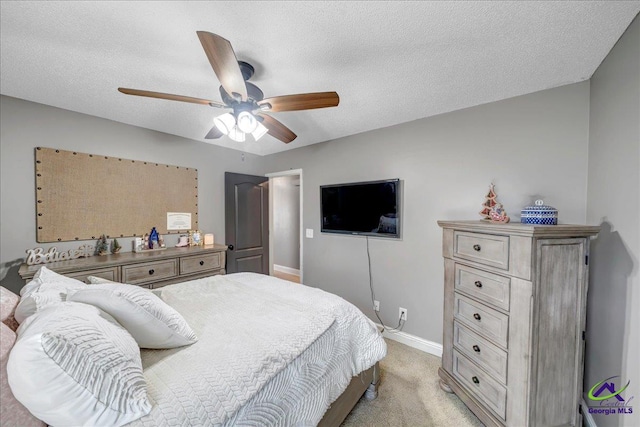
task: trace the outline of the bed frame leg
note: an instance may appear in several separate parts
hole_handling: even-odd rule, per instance
[[[374,367],[373,377],[370,384],[366,390],[364,395],[367,400],[375,400],[378,396],[378,388],[380,381],[380,370],[379,365],[377,362]]]

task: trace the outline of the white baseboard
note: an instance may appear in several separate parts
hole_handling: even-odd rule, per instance
[[[274,264],[273,266],[273,270],[288,274],[297,275],[295,276],[300,276],[300,270],[284,266]]]
[[[592,414],[589,413],[589,409],[584,399],[582,399],[581,404],[582,408],[583,424],[586,427],[597,427],[597,425],[592,415]]]
[[[395,332],[391,333],[386,330],[383,333],[383,337],[390,339],[438,357],[442,357],[443,349],[442,344],[437,343],[403,332]],[[382,328],[383,325],[377,324],[378,328]]]

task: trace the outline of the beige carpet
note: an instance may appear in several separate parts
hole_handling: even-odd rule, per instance
[[[362,398],[342,425],[346,427],[375,426],[446,426],[459,427],[483,425],[454,394],[448,394],[441,390],[438,383],[439,379],[437,372],[442,360],[437,357],[387,339],[388,350],[387,355],[380,363],[381,369],[381,381],[378,398],[372,401]]]

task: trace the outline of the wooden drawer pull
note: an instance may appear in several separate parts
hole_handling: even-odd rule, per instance
[[[204,265],[204,261],[201,260],[199,263],[202,267]]]
[[[472,379],[472,380],[475,384],[479,384],[480,381],[479,380],[477,376],[473,376]]]
[[[149,271],[149,275],[152,275],[156,272],[154,271],[156,270],[152,269],[150,270]]]
[[[475,281],[475,283],[474,283],[476,287],[481,288],[482,288],[482,282],[480,281]]]
[[[474,250],[478,252],[481,251],[481,246],[478,244],[474,244],[473,247]]]
[[[474,351],[479,353],[481,351],[478,345],[473,345],[473,347],[472,347]]]
[[[475,317],[473,318],[479,321],[481,320],[481,317],[479,313],[474,313],[473,317]]]

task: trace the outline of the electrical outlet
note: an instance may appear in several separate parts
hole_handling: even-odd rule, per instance
[[[399,310],[399,319],[405,321],[407,320],[407,309],[405,308],[400,307]]]
[[[378,300],[374,300],[374,311],[379,312],[380,310],[380,302]]]

